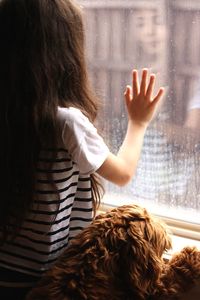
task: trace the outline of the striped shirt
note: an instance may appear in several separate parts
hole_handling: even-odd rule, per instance
[[[83,114],[78,109],[72,108],[58,108],[58,119],[61,132],[61,137],[59,143],[59,148],[55,150],[49,149],[41,151],[37,167],[37,181],[34,204],[31,210],[27,216],[21,230],[14,241],[5,243],[0,249],[0,267],[27,274],[40,277],[44,271],[48,270],[66,248],[70,240],[92,221],[92,202],[90,174],[94,172],[100,167],[107,157],[109,150],[95,128]],[[52,174],[53,182],[53,186],[49,178]],[[52,151],[56,154],[52,160]],[[0,280],[0,285],[4,284]]]

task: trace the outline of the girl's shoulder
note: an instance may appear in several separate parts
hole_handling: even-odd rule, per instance
[[[83,113],[79,109],[72,107],[67,108],[59,107],[58,112],[60,120],[62,120],[62,142],[64,146],[68,151],[72,160],[76,163],[79,169],[80,173],[85,175],[95,172],[106,158],[108,156],[109,150],[105,143],[103,139],[98,133],[96,128]]]
[[[87,117],[82,113],[80,109],[73,107],[60,107],[59,105],[58,110],[58,118],[60,119],[64,119],[65,121],[69,119],[78,119],[82,118],[83,119],[87,119]]]
[[[86,116],[82,113],[80,109],[73,107],[58,107],[58,119],[61,123],[61,126],[73,127],[73,129],[75,125],[90,129],[93,128],[93,125]]]
[[[83,115],[83,114],[80,109],[73,107],[63,107],[59,106],[58,109],[58,115],[65,116],[63,117],[70,116],[79,116]]]

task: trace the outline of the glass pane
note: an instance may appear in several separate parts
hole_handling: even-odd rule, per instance
[[[103,107],[98,122],[102,134],[114,153],[118,150],[125,134],[127,122],[125,109],[123,101],[123,95],[126,84],[130,83],[131,68],[141,69],[147,67],[158,76],[158,86],[165,86],[166,90],[165,96],[154,119],[146,132],[143,148],[136,175],[128,186],[120,188],[108,183],[106,187],[107,192],[105,200],[109,203],[119,205],[132,202],[137,202],[151,208],[155,213],[196,223],[200,223],[200,160],[199,156],[200,150],[200,7],[199,0],[150,0],[146,1],[136,0],[108,0],[104,1],[82,0],[81,4],[85,14],[87,51],[88,63],[92,82],[98,94],[103,101]]]

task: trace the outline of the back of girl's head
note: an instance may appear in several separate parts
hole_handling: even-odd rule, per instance
[[[87,105],[87,91],[86,74],[84,56],[84,36],[81,10],[72,0],[3,0],[0,3],[0,38],[1,42],[0,57],[1,69],[3,80],[1,81],[6,95],[9,91],[9,96],[4,98],[6,102],[10,96],[13,105],[16,106],[22,105],[24,108],[34,110],[37,117],[43,112],[43,109],[50,109],[60,104],[68,102],[81,107],[85,105],[87,111],[93,115],[91,105],[95,111],[94,104]]]
[[[0,204],[0,227],[8,221],[8,213],[15,211],[18,216],[24,213],[22,206],[28,207],[31,201],[35,179],[35,168],[39,152],[42,147],[55,147],[57,142],[57,132],[56,119],[57,107],[73,105],[79,108],[92,120],[96,117],[97,107],[95,98],[88,84],[84,53],[84,33],[81,9],[71,0],[0,0],[0,39],[1,43],[0,50],[0,132],[3,143],[0,154],[2,161],[1,165],[4,178],[0,185],[4,200]]]

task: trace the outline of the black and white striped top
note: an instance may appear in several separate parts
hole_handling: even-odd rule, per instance
[[[7,269],[24,273],[35,276],[41,276],[56,260],[67,246],[70,239],[74,237],[77,233],[91,222],[92,218],[92,209],[91,186],[90,174],[96,171],[106,159],[109,151],[102,139],[98,134],[95,128],[83,114],[78,109],[72,108],[58,108],[58,118],[61,131],[60,148],[56,150],[56,154],[54,159],[52,159],[52,149],[42,151],[38,162],[37,173],[37,187],[35,191],[35,200],[33,208],[27,216],[22,228],[16,239],[12,242],[8,242],[3,246],[0,247],[0,266]],[[50,172],[53,177],[53,183],[56,187],[58,193],[56,193],[49,179]]]

